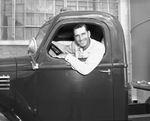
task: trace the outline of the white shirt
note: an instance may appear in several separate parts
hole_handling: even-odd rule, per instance
[[[104,44],[101,43],[93,39],[91,39],[89,47],[85,50],[83,52],[83,49],[76,45],[74,41],[71,44],[61,48],[63,52],[67,54],[66,58],[65,59],[69,64],[70,62],[71,67],[75,70],[84,75],[86,75],[90,73],[91,71],[95,69],[98,64],[99,64],[102,59],[105,52],[105,48]],[[78,58],[87,58],[84,62],[79,60]]]

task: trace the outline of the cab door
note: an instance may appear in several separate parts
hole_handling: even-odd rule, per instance
[[[45,53],[42,54],[46,57],[40,65],[38,70],[36,70],[36,92],[35,90],[36,97],[35,101],[38,115],[42,121],[49,121],[47,120],[56,121],[92,121],[97,120],[101,121],[108,120],[113,120],[113,83],[111,71],[112,64],[111,59],[111,51],[110,38],[109,31],[107,27],[104,23],[96,23],[103,27],[105,41],[104,43],[106,47],[106,52],[100,64],[89,74],[85,76],[82,75],[72,69],[65,60],[61,59],[54,58],[49,55],[45,48]],[[53,30],[49,38],[51,39],[54,34],[57,30],[59,26],[68,23],[59,23]]]

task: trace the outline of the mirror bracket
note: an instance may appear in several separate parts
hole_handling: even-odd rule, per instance
[[[32,55],[30,56],[32,61],[31,60],[32,67],[34,70],[39,68],[39,64],[35,62],[35,61]]]

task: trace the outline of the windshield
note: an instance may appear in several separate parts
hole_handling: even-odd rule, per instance
[[[43,40],[43,39],[47,32],[49,25],[51,22],[48,22],[44,24],[40,29],[38,33],[35,38],[37,45],[38,49],[40,45]]]

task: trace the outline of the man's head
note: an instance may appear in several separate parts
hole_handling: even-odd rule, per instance
[[[74,31],[74,37],[77,44],[79,46],[84,49],[84,50],[88,48],[90,44],[90,31],[88,31],[87,26],[84,24],[77,24],[79,25],[75,26]]]

